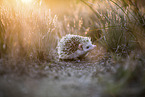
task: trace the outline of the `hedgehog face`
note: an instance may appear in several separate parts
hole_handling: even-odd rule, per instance
[[[96,47],[96,45],[92,45],[91,41],[90,43],[80,44],[79,43],[79,48],[76,52],[77,57],[83,57],[91,50],[95,47]]]
[[[87,52],[91,50],[96,46],[94,45],[93,45],[90,38],[86,37],[84,37],[84,41],[82,42],[83,44],[82,45],[83,51]]]
[[[92,43],[88,43],[90,44],[83,45],[83,51],[87,52],[91,50],[95,47],[96,47],[96,45],[92,45]]]
[[[95,45],[93,45],[90,38],[86,37],[83,37],[83,41],[80,45],[79,43],[79,50],[80,50],[86,53],[87,52],[91,50],[95,47],[97,46]]]

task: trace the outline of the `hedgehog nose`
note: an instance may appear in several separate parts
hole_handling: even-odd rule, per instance
[[[95,46],[97,45],[93,45],[93,48],[97,47]]]

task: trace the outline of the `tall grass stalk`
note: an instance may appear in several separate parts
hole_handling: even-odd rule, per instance
[[[57,40],[56,33],[53,32],[58,28],[56,27],[57,23],[57,16],[52,16],[51,12],[52,11],[36,4],[30,5],[25,5],[18,1],[14,3],[16,4],[11,4],[8,2],[4,2],[1,6],[0,13],[1,11],[0,18],[3,24],[5,31],[4,36],[3,34],[4,41],[7,47],[7,51],[8,57],[12,58],[16,58],[17,61],[20,58],[24,58],[24,57],[32,59],[32,58],[39,59],[44,59],[48,60],[52,58],[52,51],[53,53],[55,46],[56,48]]]
[[[144,45],[143,41],[145,40],[144,35],[145,37],[144,31],[145,17],[144,17],[136,3],[133,6],[133,2],[130,0],[127,2],[124,0],[120,0],[118,1],[114,0],[110,0],[102,1],[104,4],[104,11],[100,5],[99,6],[100,2],[91,3],[86,0],[79,0],[82,2],[91,9],[93,13],[97,16],[96,19],[97,20],[101,20],[101,24],[97,25],[100,26],[97,28],[102,28],[103,26],[102,33],[101,44],[109,51],[117,53],[124,54],[124,53],[128,55],[130,51],[136,48],[142,48],[143,51]],[[127,6],[123,6],[124,2]],[[100,14],[98,17],[98,13],[100,13]],[[143,29],[141,30],[138,29]],[[135,11],[136,10],[138,11]]]
[[[6,52],[6,47],[5,43],[4,38],[5,31],[4,26],[0,18],[0,58],[6,53],[5,50]]]

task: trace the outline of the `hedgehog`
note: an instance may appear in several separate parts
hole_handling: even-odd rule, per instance
[[[58,43],[57,50],[58,48],[58,51],[59,59],[64,60],[70,59],[74,60],[81,59],[91,50],[95,47],[97,46],[95,45],[93,45],[90,38],[89,37],[85,37],[77,35],[67,34],[66,36],[62,37]]]

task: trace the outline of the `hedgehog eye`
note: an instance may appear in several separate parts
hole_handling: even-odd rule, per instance
[[[89,46],[87,46],[86,49],[89,49]]]

